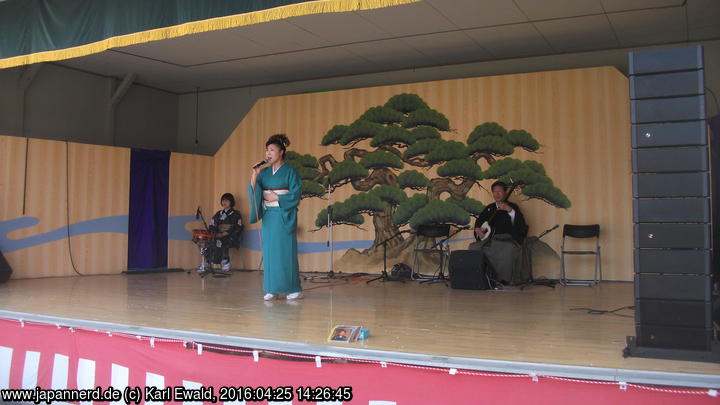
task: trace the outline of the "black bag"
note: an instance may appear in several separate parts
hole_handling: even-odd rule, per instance
[[[487,268],[484,253],[480,250],[456,250],[451,252],[449,263],[449,268],[451,288],[456,289],[485,290],[491,289],[490,281],[486,271]]]
[[[397,263],[392,267],[390,274],[392,278],[399,280],[408,280],[411,278],[411,274],[412,270],[409,266],[404,263]]]

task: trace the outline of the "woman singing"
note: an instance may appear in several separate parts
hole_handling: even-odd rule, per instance
[[[261,237],[264,272],[263,288],[266,293],[263,299],[268,300],[275,299],[278,294],[287,294],[287,300],[293,300],[302,298],[297,255],[297,210],[301,195],[301,180],[295,169],[284,162],[286,149],[291,143],[285,134],[277,134],[270,137],[266,143],[266,159],[269,166],[262,169],[254,167],[248,189],[250,197],[251,207],[250,222],[254,223],[261,219],[262,223]]]

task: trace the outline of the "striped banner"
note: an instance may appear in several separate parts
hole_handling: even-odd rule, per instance
[[[38,391],[36,387],[48,390],[92,390],[123,395],[112,400],[102,396],[103,401],[78,403],[117,404],[133,403],[156,404],[163,403],[202,404],[218,403],[231,404],[261,403],[274,404],[357,404],[380,405],[409,404],[576,404],[702,404],[719,402],[714,390],[669,389],[606,381],[584,381],[553,377],[485,373],[474,371],[434,368],[402,364],[263,352],[233,348],[220,348],[191,342],[135,336],[0,319],[0,386],[4,402],[21,402],[8,396]],[[250,401],[270,395],[273,400]]]

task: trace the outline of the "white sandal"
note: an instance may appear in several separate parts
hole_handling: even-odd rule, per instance
[[[303,293],[301,292],[297,292],[289,294],[288,294],[286,298],[288,300],[295,300],[303,298]]]

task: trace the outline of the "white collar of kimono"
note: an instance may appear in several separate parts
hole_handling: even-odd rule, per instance
[[[272,172],[274,176],[275,174],[285,163],[283,162],[276,170],[273,166],[272,168]]]

